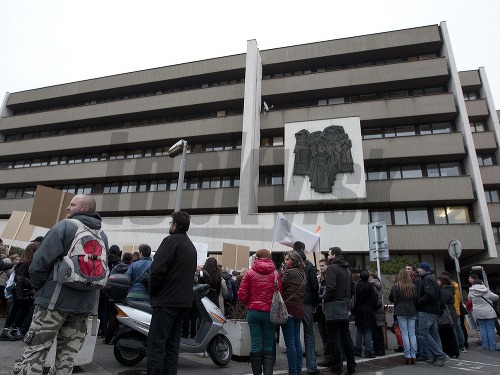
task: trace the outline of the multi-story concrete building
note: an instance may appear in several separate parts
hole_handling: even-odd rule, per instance
[[[155,248],[166,234],[169,213],[174,210],[180,159],[166,156],[168,148],[182,138],[189,143],[181,207],[193,216],[190,233],[195,242],[208,243],[209,251],[221,251],[223,242],[246,244],[252,249],[278,247],[271,243],[276,212],[283,212],[288,219],[311,231],[321,225],[321,250],[337,245],[347,251],[349,262],[365,268],[368,261],[368,221],[386,220],[391,256],[405,255],[416,260],[432,262],[438,271],[451,264],[447,250],[449,241],[457,238],[462,244],[461,266],[481,264],[491,272],[499,270],[500,230],[500,179],[499,152],[500,128],[484,68],[458,73],[446,24],[442,24],[260,51],[255,40],[247,41],[247,53],[6,94],[0,122],[0,229],[13,211],[30,211],[37,184],[95,196],[111,243],[122,245],[148,242]],[[296,131],[304,130],[320,131],[331,125],[342,126],[351,137],[354,173],[337,176],[332,193],[314,193],[306,177],[292,175]]]

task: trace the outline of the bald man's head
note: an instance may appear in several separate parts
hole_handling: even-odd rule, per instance
[[[67,213],[67,218],[79,212],[95,212],[96,208],[96,203],[94,198],[88,195],[76,195],[71,201],[67,208],[66,207]]]

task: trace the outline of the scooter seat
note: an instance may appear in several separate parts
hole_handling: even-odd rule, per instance
[[[145,312],[151,314],[153,313],[153,310],[149,302],[141,301],[135,301],[128,299],[126,301],[128,305],[129,305],[134,308]]]

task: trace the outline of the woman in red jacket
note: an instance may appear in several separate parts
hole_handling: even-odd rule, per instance
[[[273,262],[269,251],[265,249],[261,249],[256,252],[256,258],[251,269],[246,272],[242,280],[238,293],[238,299],[247,307],[247,320],[249,327],[251,338],[251,344],[250,361],[253,374],[258,375],[262,374],[262,369],[265,375],[269,375],[273,373],[274,360],[273,351],[273,345],[275,326],[271,323],[269,314],[274,290],[274,280],[277,279],[280,292],[282,290],[280,277]]]

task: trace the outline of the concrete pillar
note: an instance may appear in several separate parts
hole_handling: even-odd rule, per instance
[[[249,40],[247,43],[244,101],[242,135],[242,144],[240,174],[239,201],[238,212],[242,217],[242,222],[245,222],[245,216],[249,214],[257,213],[258,205],[259,159],[260,135],[261,84],[262,74],[262,66],[260,54],[256,40]]]
[[[487,252],[485,260],[498,257],[494,240],[490,217],[488,209],[478,162],[467,112],[458,73],[452,49],[446,22],[441,22],[440,26],[443,39],[443,44],[441,53],[447,60],[450,72],[450,80],[448,86],[448,90],[454,94],[458,111],[458,114],[456,122],[457,130],[462,133],[467,151],[464,163],[466,174],[470,176],[472,180],[473,188],[476,194],[476,200],[473,202],[474,218],[476,222],[481,224],[485,246]]]

